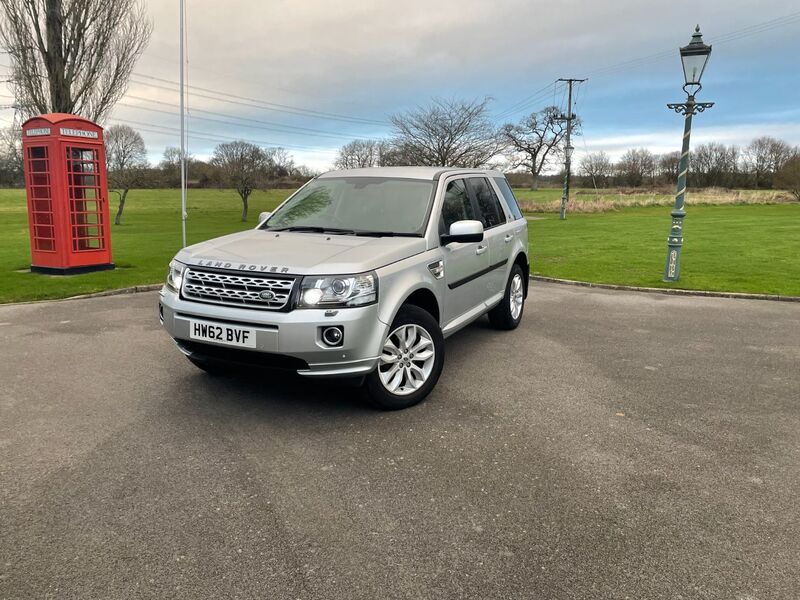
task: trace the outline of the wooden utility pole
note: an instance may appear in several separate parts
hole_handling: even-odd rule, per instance
[[[565,81],[568,85],[568,100],[567,115],[562,114],[559,120],[566,121],[567,125],[566,136],[565,159],[565,177],[560,209],[560,220],[566,219],[566,209],[569,198],[570,188],[572,148],[571,143],[571,135],[572,123],[576,116],[572,110],[572,102],[573,84],[587,81],[587,79],[561,78],[557,81]]]

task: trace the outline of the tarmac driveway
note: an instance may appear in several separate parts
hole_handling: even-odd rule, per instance
[[[268,374],[242,381],[211,378],[190,365],[156,323],[156,293],[0,307],[0,598],[47,598],[484,599],[703,598],[796,600],[800,589],[800,304],[605,291],[536,283],[521,328],[511,333],[495,332],[482,320],[447,341],[447,367],[429,401],[407,411],[386,413],[370,410],[351,389]]]

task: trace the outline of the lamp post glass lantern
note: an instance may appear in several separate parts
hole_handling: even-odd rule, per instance
[[[689,44],[680,49],[680,54],[684,73],[685,85],[700,87],[700,82],[711,52],[711,46],[703,43],[701,34],[698,24]]]
[[[698,24],[689,44],[679,49],[684,73],[685,84],[683,88],[687,95],[687,101],[683,103],[672,103],[667,105],[669,109],[685,116],[684,130],[674,208],[671,213],[672,223],[668,240],[668,249],[663,281],[668,282],[679,281],[683,237],[683,226],[685,215],[685,201],[691,128],[693,115],[713,106],[713,102],[695,102],[695,96],[702,88],[700,81],[711,53],[711,46],[704,43]]]

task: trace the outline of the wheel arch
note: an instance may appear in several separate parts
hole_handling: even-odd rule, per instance
[[[407,305],[414,305],[426,311],[435,319],[437,323],[441,323],[441,312],[438,299],[432,290],[426,287],[419,287],[411,292],[398,306],[393,319],[402,306]]]
[[[524,251],[520,251],[514,259],[513,263],[520,265],[523,271],[524,277],[524,297],[527,298],[528,294],[529,281],[530,275],[530,266],[527,255]]]

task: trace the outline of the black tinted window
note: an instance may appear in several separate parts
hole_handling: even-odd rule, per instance
[[[446,189],[443,203],[442,212],[443,233],[449,232],[450,225],[455,222],[463,220],[478,220],[476,216],[471,202],[468,196],[464,180],[456,180],[449,183]]]
[[[511,212],[515,220],[523,217],[517,201],[510,186],[505,178],[506,177],[498,177],[494,179],[501,192],[509,209]]]
[[[487,179],[483,178],[469,178],[467,181],[477,201],[483,224],[486,229],[506,222],[505,215],[497,197]]]

